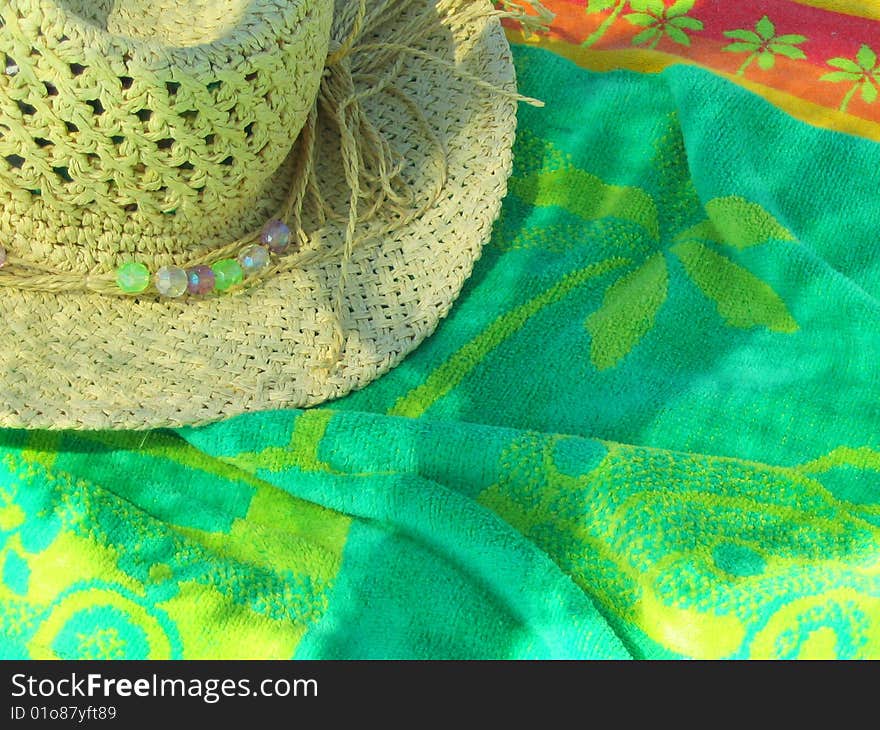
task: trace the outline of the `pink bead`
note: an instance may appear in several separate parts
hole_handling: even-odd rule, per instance
[[[215,277],[214,273],[210,267],[205,265],[200,265],[187,269],[187,276],[188,282],[187,289],[190,294],[200,295],[209,293],[214,289],[215,281]]]
[[[261,239],[264,244],[275,254],[281,254],[285,252],[289,246],[291,241],[291,230],[285,223],[279,220],[272,220],[267,223],[262,232]]]

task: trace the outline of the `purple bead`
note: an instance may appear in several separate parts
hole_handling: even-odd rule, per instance
[[[214,273],[210,267],[205,265],[199,265],[186,270],[188,282],[187,289],[190,294],[200,295],[209,293],[213,290],[215,283],[215,277]]]
[[[279,220],[272,220],[267,223],[262,232],[261,239],[264,244],[275,254],[281,254],[285,252],[290,245],[291,237],[291,232],[289,227],[283,222]]]

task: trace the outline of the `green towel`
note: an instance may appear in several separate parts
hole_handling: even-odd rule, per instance
[[[542,49],[514,49],[523,93],[544,98],[546,109],[521,108],[514,177],[492,239],[449,317],[432,337],[393,372],[345,399],[313,410],[253,414],[204,428],[144,433],[57,433],[9,431],[0,433],[0,655],[5,657],[252,658],[465,658],[880,657],[880,304],[880,198],[875,190],[880,148],[873,142],[807,126],[720,77],[692,66],[674,66],[657,75],[586,72]]]

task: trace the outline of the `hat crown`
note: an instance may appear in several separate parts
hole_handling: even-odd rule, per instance
[[[0,9],[0,88],[0,236],[4,245],[17,256],[42,267],[87,271],[113,267],[132,257],[157,266],[230,241],[271,215],[284,193],[283,166],[314,102],[327,54],[334,0],[17,0]]]

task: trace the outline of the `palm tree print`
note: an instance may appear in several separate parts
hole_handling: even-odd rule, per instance
[[[876,53],[868,45],[862,45],[856,55],[855,60],[839,57],[832,58],[827,61],[828,65],[839,70],[823,75],[820,80],[832,82],[846,82],[850,84],[850,88],[844,96],[839,111],[846,112],[851,101],[856,92],[860,90],[862,99],[868,104],[872,104],[878,99],[878,86],[880,86],[880,67]]]
[[[766,14],[756,24],[754,30],[740,29],[725,31],[724,36],[735,41],[722,49],[728,52],[749,54],[735,74],[742,77],[752,63],[756,62],[761,70],[771,70],[775,64],[775,57],[779,55],[796,60],[806,59],[806,54],[798,47],[808,39],[802,35],[792,34],[776,35],[776,27]]]
[[[633,45],[648,44],[648,48],[654,49],[664,36],[681,45],[690,46],[692,41],[686,31],[701,31],[704,23],[687,15],[693,7],[695,0],[678,0],[667,8],[663,0],[630,0],[630,6],[636,11],[623,17],[634,25],[646,27],[632,39]]]
[[[728,326],[741,329],[760,327],[779,333],[794,333],[799,327],[781,298],[770,286],[734,260],[735,252],[775,241],[794,241],[792,234],[761,206],[738,196],[719,197],[702,204],[690,180],[682,141],[671,132],[663,149],[659,149],[656,168],[662,172],[659,187],[652,193],[638,187],[613,185],[571,164],[565,164],[551,149],[543,159],[556,159],[557,170],[522,171],[511,180],[511,193],[532,206],[557,206],[590,225],[606,227],[599,234],[611,247],[600,264],[606,265],[603,275],[611,278],[598,308],[583,323],[590,336],[590,361],[599,371],[617,367],[655,326],[657,315],[667,301],[671,284],[682,279],[671,276],[674,262]],[[701,221],[692,211],[701,209],[705,216]],[[512,248],[521,244],[511,241]]]
[[[770,239],[793,240],[791,234],[760,206],[735,196],[710,200],[706,206],[708,220],[677,233],[669,245],[651,255],[638,266],[624,273],[606,292],[601,307],[586,319],[586,326],[592,337],[591,360],[599,370],[615,367],[641,340],[654,327],[656,316],[668,297],[669,275],[668,263],[673,258],[678,260],[693,283],[715,306],[718,313],[729,326],[744,329],[759,326],[781,333],[794,333],[798,327],[783,301],[769,285],[729,258],[725,250],[741,249],[766,243]]]

